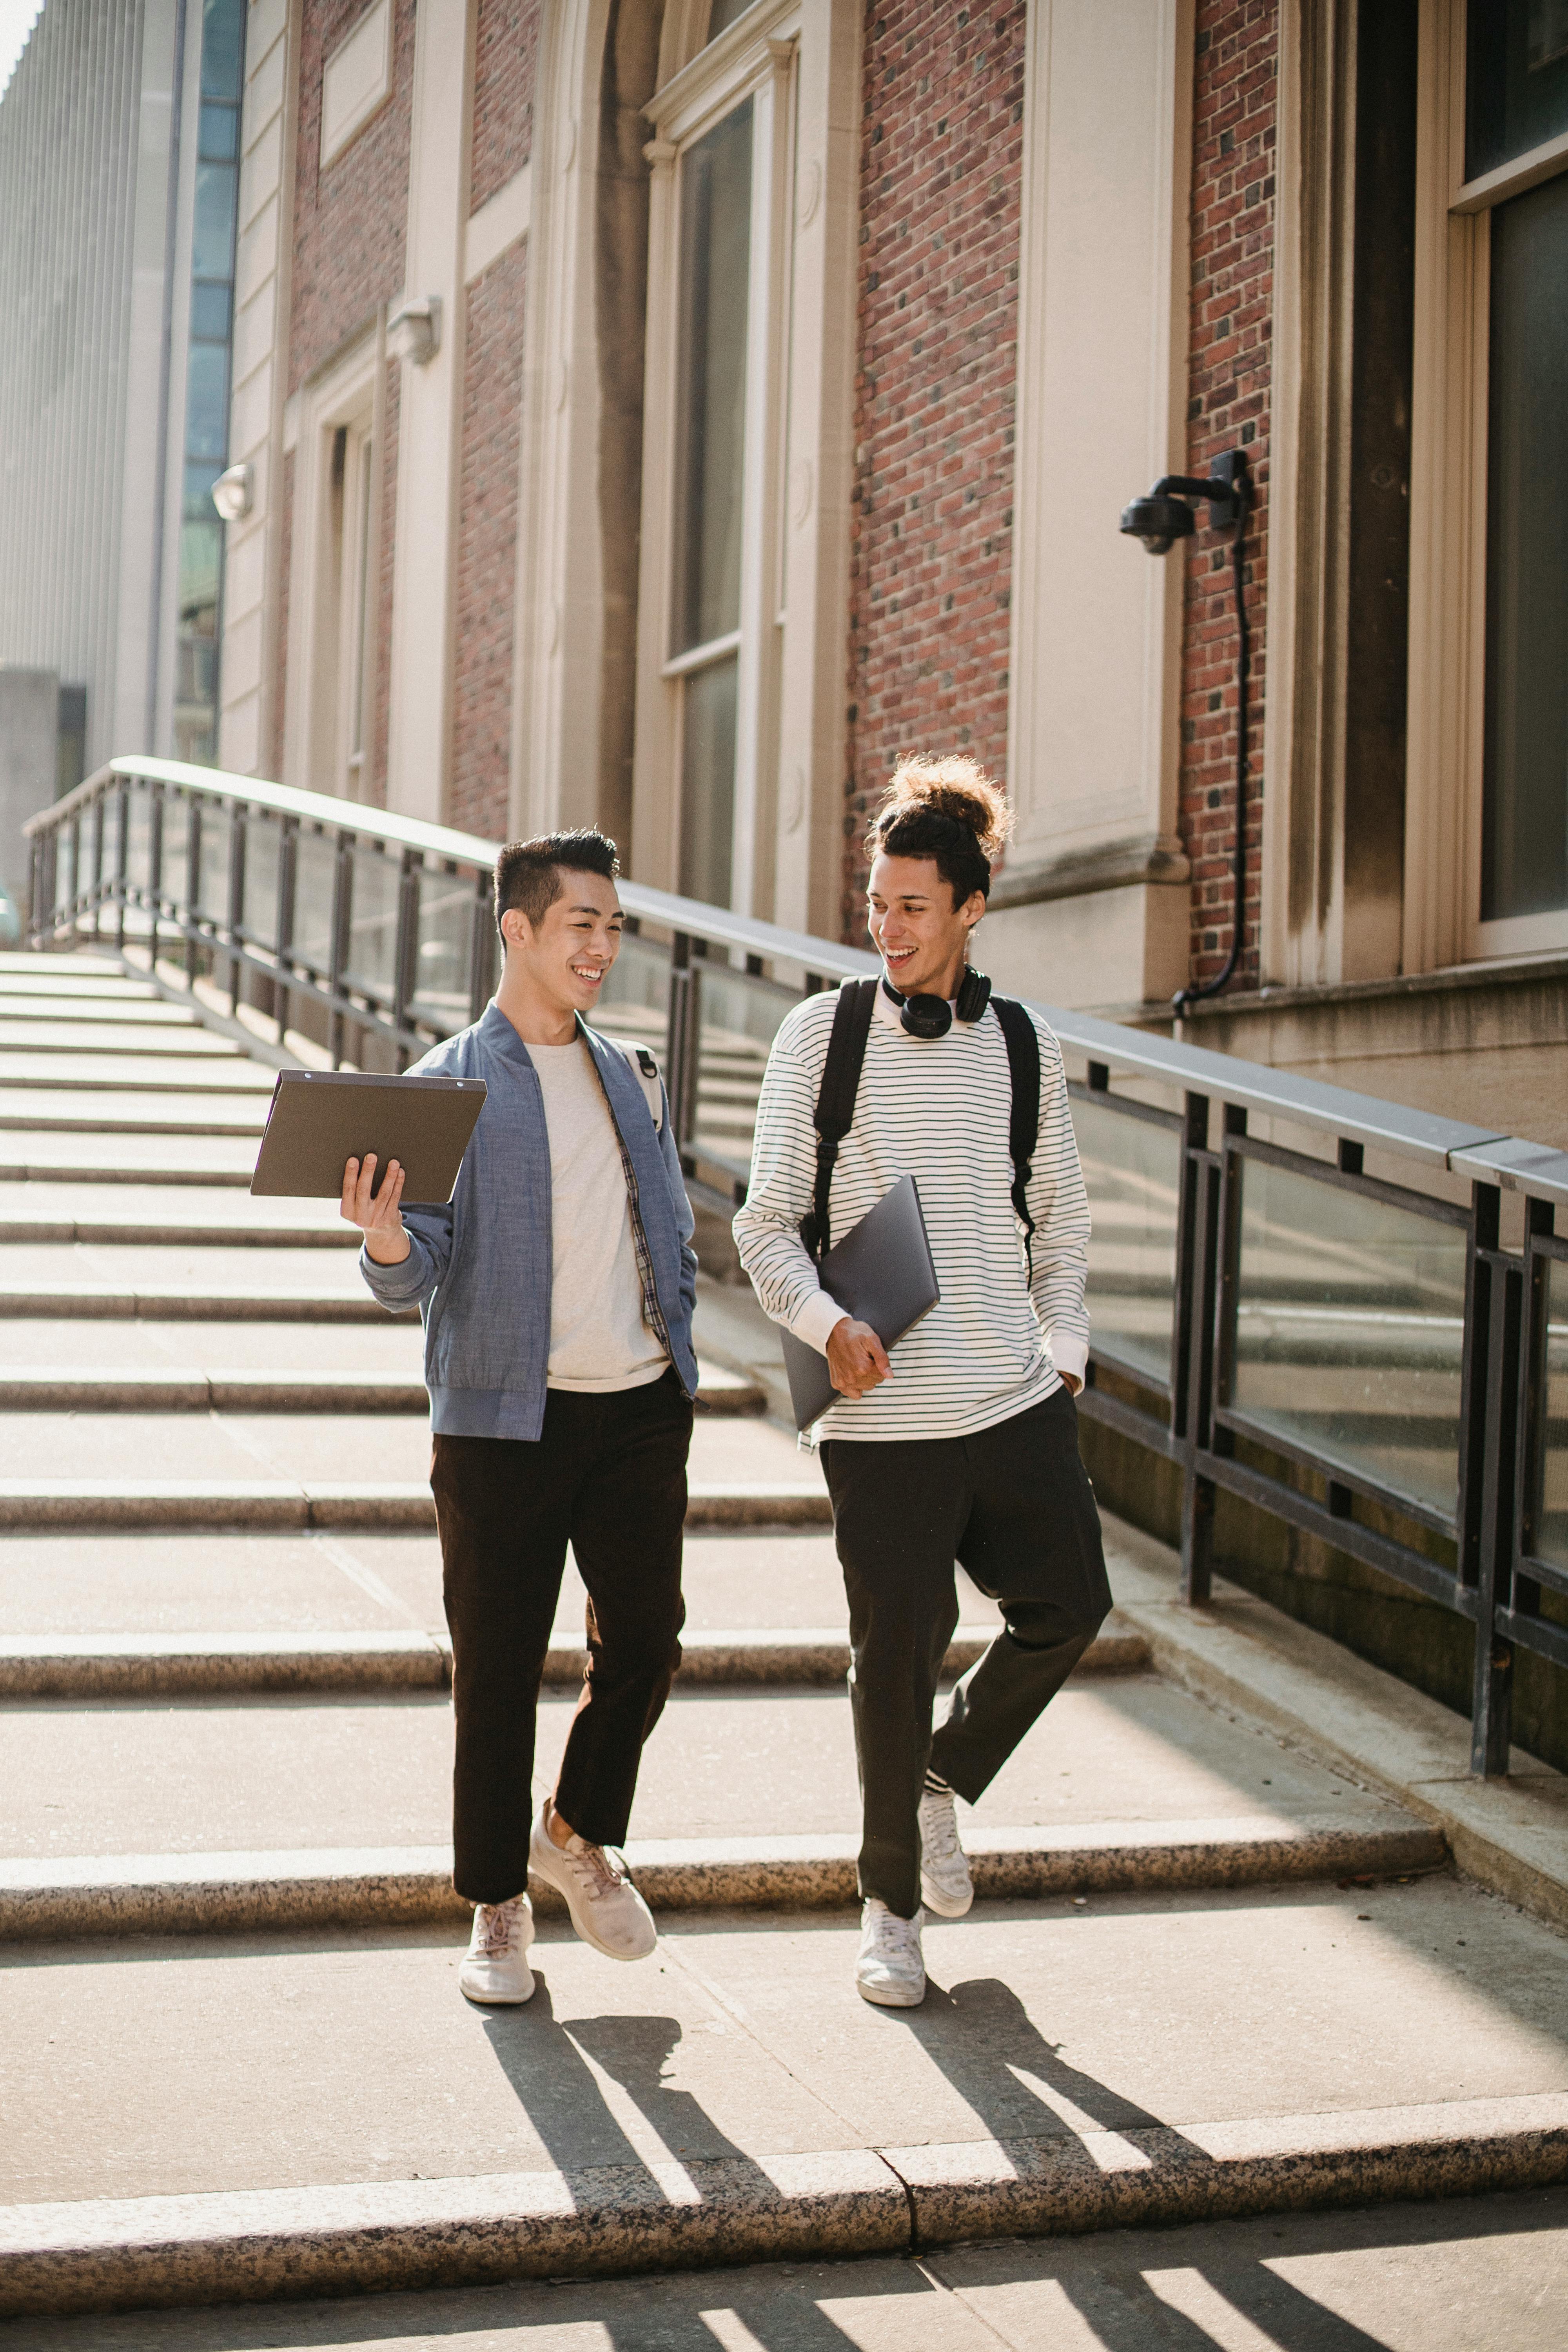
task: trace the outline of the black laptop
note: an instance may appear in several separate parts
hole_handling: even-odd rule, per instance
[[[914,1176],[906,1174],[819,1262],[822,1288],[853,1318],[869,1324],[889,1351],[939,1302],[940,1293]],[[781,1337],[797,1430],[805,1431],[843,1397],[832,1385],[826,1358],[785,1329]]]

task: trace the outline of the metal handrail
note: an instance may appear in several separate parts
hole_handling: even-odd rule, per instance
[[[1465,1618],[1476,1627],[1471,1762],[1479,1772],[1507,1771],[1513,1656],[1521,1647],[1568,1672],[1568,1538],[1546,1507],[1553,1346],[1568,1319],[1568,1238],[1554,1232],[1556,1205],[1568,1202],[1568,1152],[1062,1008],[1036,1005],[1088,1078],[1072,1084],[1089,1183],[1133,1237],[1105,1278],[1081,1411],[1180,1468],[1184,1596],[1209,1594],[1218,1497],[1259,1507]],[[30,822],[34,944],[104,939],[194,991],[226,967],[231,1010],[263,1000],[284,1038],[312,1019],[332,1060],[398,1066],[482,1011],[494,978],[493,843],[341,799],[177,762],[121,757]],[[632,935],[616,972],[630,984],[640,958],[655,957],[662,1010],[617,999],[599,1017],[661,1038],[672,1129],[694,1201],[727,1212],[746,1197],[749,1126],[767,1041],[790,1004],[834,982],[879,971],[871,954],[626,881],[620,891]],[[247,925],[247,856],[266,830],[268,905]],[[202,905],[205,845],[216,832],[225,842],[224,908]],[[1258,1116],[1332,1146],[1326,1159],[1247,1130]],[[1523,1246],[1502,1245],[1500,1195],[1524,1195]],[[1111,1073],[1170,1091],[1179,1111],[1112,1091]],[[446,986],[420,989],[421,953],[446,960]],[[302,945],[298,917],[314,881],[315,943]],[[1366,1167],[1366,1153],[1410,1166],[1407,1184]],[[1295,1225],[1279,1225],[1269,1186],[1300,1207]],[[182,807],[187,825],[180,870],[167,846]],[[369,916],[354,917],[366,859],[374,888]],[[1134,1307],[1131,1324],[1113,1312],[1118,1282]],[[1432,1179],[1463,1179],[1468,1206]],[[132,871],[132,806],[144,817]]]

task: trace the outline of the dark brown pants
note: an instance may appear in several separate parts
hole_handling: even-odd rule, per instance
[[[521,1892],[526,1883],[537,1702],[569,1541],[587,1591],[587,1672],[555,1787],[561,1814],[589,1843],[619,1845],[626,1832],[642,1746],[661,1712],[680,1658],[682,1541],[692,1409],[672,1371],[645,1387],[597,1394],[551,1390],[539,1442],[437,1435],[431,1472],[442,1550],[446,1612],[453,1646],[456,1751],[454,1780],[454,1886],[467,1900],[496,1904]]]

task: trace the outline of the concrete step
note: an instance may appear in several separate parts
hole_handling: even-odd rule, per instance
[[[183,1247],[332,1247],[357,1252],[363,1236],[343,1221],[334,1203],[320,1200],[267,1196],[257,1200],[226,1187],[167,1186],[123,1181],[110,1188],[93,1182],[0,1181],[0,1244],[74,1242]]]
[[[83,950],[62,952],[27,950],[0,951],[0,975],[7,987],[19,983],[50,989],[92,988],[106,982],[127,987],[140,984],[126,976],[124,968],[117,956]]]
[[[458,1931],[18,1950],[7,1988],[7,2044],[17,2059],[0,2164],[0,2309],[11,2315],[151,2304],[205,2304],[771,2258],[791,2262],[991,2240],[1529,2186],[1563,2179],[1568,2138],[1568,2058],[1560,1999],[1562,1938],[1443,1875],[1368,1889],[1310,1885],[980,1906],[965,1921],[927,1927],[928,2001],[912,2014],[869,2009],[852,1987],[857,1922],[844,1912],[671,1916],[655,1961],[621,1969],[542,1920],[534,2000],[516,2011],[474,2011],[455,1991]],[[243,2315],[213,2315],[207,2344],[262,2342]],[[1213,2343],[1266,2341],[1237,2318]],[[1295,2305],[1275,2342],[1309,2343]],[[719,2313],[704,2340],[746,2341]],[[340,2344],[355,2315],[336,2304],[327,2320]],[[652,2342],[634,2315],[616,2342]],[[911,2341],[907,2302],[888,2343]],[[765,2322],[754,2340],[794,2348]],[[1160,2342],[1133,2329],[1100,2341]]]
[[[390,1318],[367,1290],[353,1250],[275,1245],[263,1249],[223,1244],[49,1243],[0,1242],[0,1317],[304,1321],[386,1323]]]
[[[405,1632],[257,1634],[219,1632],[151,1640],[143,1636],[49,1634],[0,1638],[0,1699],[168,1697],[444,1689],[451,1683],[451,1650],[447,1638]],[[682,1686],[837,1687],[845,1684],[851,1658],[845,1630],[824,1626],[780,1633],[741,1629],[683,1634]],[[1150,1664],[1147,1639],[1127,1630],[1108,1630],[1092,1645],[1075,1671],[1081,1675],[1144,1671]],[[551,1685],[580,1685],[586,1667],[586,1650],[579,1637],[550,1648],[542,1679]],[[954,1678],[980,1658],[995,1628],[960,1628],[946,1655],[945,1673]]]
[[[40,1003],[36,1012],[22,1017],[8,1015],[0,1005],[0,1066],[13,1057],[37,1055],[63,1061],[68,1056],[132,1056],[142,1062],[154,1057],[230,1063],[239,1056],[242,1049],[231,1040],[219,1036],[173,1006],[160,1009],[174,1015],[173,1019],[136,1018],[129,1007],[119,1019],[92,1018],[84,1005],[75,1017],[59,1018]]]
[[[163,1030],[182,1029],[197,1035],[205,1034],[195,1014],[187,1008],[163,1001],[143,985],[132,984],[112,998],[20,989],[7,976],[0,975],[0,1036],[9,1041],[10,1028],[48,1024],[79,1030],[96,1027],[109,1034],[115,1050],[124,1029]]]
[[[68,1366],[43,1364],[15,1370],[0,1360],[0,1411],[227,1411],[240,1412],[417,1413],[427,1409],[427,1393],[421,1375],[289,1371],[260,1375],[224,1366],[207,1371],[191,1366],[84,1376]],[[762,1395],[752,1383],[714,1368],[701,1368],[699,1402],[705,1411],[728,1415],[760,1412]],[[0,1324],[0,1343],[9,1335]]]
[[[265,1126],[268,1100],[253,1088],[239,1092],[156,1092],[139,1087],[50,1088],[8,1083],[0,1086],[0,1131],[99,1136],[115,1135],[207,1138],[244,1136],[259,1139]]]
[[[0,1861],[0,1943],[55,1942],[120,1936],[223,1936],[468,1923],[472,1907],[453,1893],[449,1846],[75,1857],[37,1863]],[[1355,1817],[1330,1815],[1277,1826],[1223,1817],[1169,1822],[1096,1822],[1089,1838],[1042,1827],[976,1831],[967,1843],[978,1902],[1272,1885],[1331,1879],[1366,1884],[1442,1871],[1447,1852],[1435,1831],[1408,1820],[1376,1828]],[[647,1903],[658,1914],[758,1909],[837,1910],[856,1902],[858,1834],[627,1842],[626,1858]],[[564,1919],[565,1904],[554,1886],[530,1877],[529,1891],[538,1916]]]
[[[142,1413],[127,1411],[102,1414],[40,1412],[0,1419],[0,1526],[16,1528],[52,1527],[434,1528],[434,1504],[428,1488],[429,1433],[425,1416],[310,1413]],[[832,1516],[818,1465],[770,1424],[741,1417],[703,1416],[693,1433],[689,1480],[692,1525],[828,1524]]]
[[[26,1870],[16,1887],[49,1885],[58,1868],[110,1880],[115,1856],[444,1846],[450,1832],[452,1708],[441,1692],[187,1700],[12,1701],[0,1709],[0,1784],[7,1789],[0,1854]],[[1072,1683],[1020,1745],[975,1808],[961,1808],[966,1836],[1028,1831],[1030,1847],[1061,1843],[1077,1853],[1112,1843],[1194,1843],[1183,1822],[1226,1821],[1226,1837],[1272,1853],[1282,1839],[1300,1853],[1304,1824],[1340,1823],[1373,1841],[1413,1829],[1412,1816],[1280,1741],[1247,1717],[1226,1716],[1155,1675],[1131,1673]],[[644,1754],[631,1835],[646,1842],[781,1839],[854,1838],[859,1827],[850,1707],[845,1689],[678,1685]],[[552,1786],[577,1702],[575,1689],[549,1688],[540,1701],[534,1790],[516,1792],[522,1809]],[[1440,1860],[1441,1840],[1420,1850]]]
[[[77,1053],[63,1049],[34,1052],[13,1046],[0,1046],[0,1084],[6,1091],[66,1089],[189,1095],[197,1098],[226,1095],[270,1097],[276,1073],[248,1059],[226,1040],[207,1037],[207,1050],[204,1055],[103,1051]]]
[[[223,1188],[229,1192],[248,1191],[257,1156],[257,1143],[249,1137],[191,1136],[174,1142],[162,1133],[100,1135],[34,1130],[0,1132],[0,1181],[66,1183],[100,1187],[151,1183],[164,1187]]]
[[[296,2304],[284,2317],[263,2306],[162,2310],[9,2323],[6,2352],[268,2352],[282,2340],[408,2352],[580,2352],[615,2346],[638,2352],[728,2345],[771,2351],[963,2352],[1194,2352],[1197,2346],[1322,2352],[1420,2347],[1420,2352],[1474,2352],[1479,2325],[1494,2352],[1560,2352],[1560,2283],[1568,2273],[1568,2188],[1544,2188],[1333,2211],[1273,2210],[1247,2218],[977,2245],[953,2244],[833,2262],[804,2243],[798,2259],[617,2277],[506,2279],[502,2284]]]
[[[218,1634],[289,1640],[394,1633],[445,1636],[440,1553],[434,1533],[206,1533],[163,1530],[0,1535],[0,1640],[67,1636],[79,1641],[209,1642]],[[689,1636],[729,1630],[779,1637],[830,1626],[841,1639],[847,1622],[842,1575],[827,1532],[742,1529],[688,1532],[682,1570]],[[554,1622],[556,1643],[572,1647],[583,1639],[585,1595],[570,1551]],[[964,1624],[995,1626],[998,1612],[960,1573],[961,1612]]]

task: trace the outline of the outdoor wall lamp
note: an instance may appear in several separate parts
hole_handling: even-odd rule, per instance
[[[253,500],[253,478],[251,466],[242,462],[230,467],[217,477],[212,487],[211,495],[213,504],[221,519],[227,522],[238,521],[250,512]]]
[[[392,357],[409,362],[417,366],[427,365],[440,347],[441,301],[437,295],[405,303],[387,322],[386,349]]]
[[[1194,502],[1200,499],[1208,501],[1213,529],[1234,527],[1232,565],[1238,641],[1234,891],[1232,940],[1226,961],[1217,977],[1200,987],[1184,987],[1172,1001],[1177,1018],[1187,1005],[1219,993],[1228,985],[1238,965],[1242,947],[1247,879],[1246,793],[1248,751],[1247,700],[1250,672],[1250,634],[1245,602],[1244,538],[1247,516],[1252,501],[1252,487],[1246,450],[1237,447],[1214,458],[1208,478],[1163,476],[1145,497],[1132,500],[1121,512],[1121,532],[1138,539],[1150,555],[1164,555],[1177,539],[1192,536],[1195,529]]]

